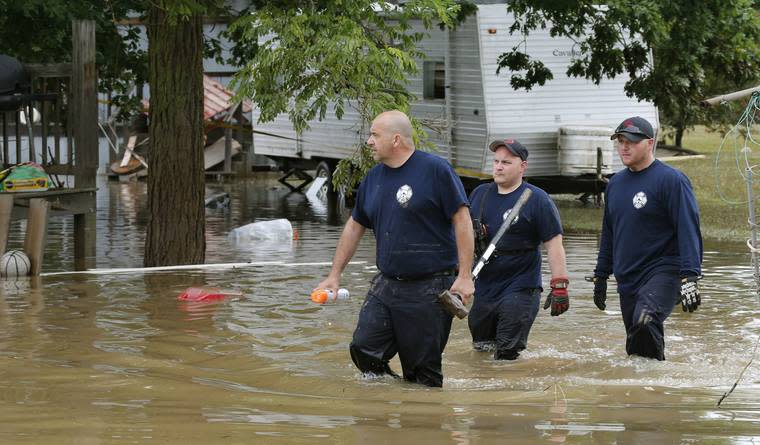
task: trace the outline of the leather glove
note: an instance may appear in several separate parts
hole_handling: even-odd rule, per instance
[[[594,276],[591,280],[594,284],[593,300],[595,304],[599,310],[606,310],[607,288],[607,279],[600,276]]]
[[[683,311],[695,312],[701,303],[698,281],[701,277],[695,276],[689,276],[681,278],[680,299]]]
[[[551,306],[551,316],[558,316],[565,312],[569,307],[569,298],[567,289],[569,285],[569,281],[567,277],[559,277],[555,278],[552,278],[550,282],[551,289],[545,301],[543,308],[546,309]]]

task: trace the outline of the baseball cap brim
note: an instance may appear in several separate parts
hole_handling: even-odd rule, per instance
[[[495,152],[497,148],[502,147],[509,148],[503,140],[497,140],[492,142],[489,146],[489,150],[493,152]]]
[[[527,160],[528,155],[528,151],[522,144],[515,140],[494,140],[489,146],[490,151],[495,152],[498,148],[503,147],[505,148],[514,155],[520,158],[524,161]]]
[[[638,142],[647,139],[651,139],[647,135],[639,133],[632,133],[624,131],[621,131],[614,134],[609,138],[614,141],[618,136],[622,136],[626,139],[631,142]]]

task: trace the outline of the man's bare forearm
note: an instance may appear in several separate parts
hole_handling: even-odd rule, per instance
[[[365,231],[365,227],[358,223],[351,217],[349,217],[337,245],[330,274],[333,277],[339,277],[354,254]]]
[[[456,238],[459,266],[459,272],[458,276],[464,278],[471,278],[471,272],[473,263],[474,249],[474,239],[471,220],[469,210],[467,206],[461,206],[452,219]]]
[[[558,235],[543,244],[547,251],[547,257],[552,277],[568,277],[566,262],[566,256],[562,241],[563,240],[562,235]]]

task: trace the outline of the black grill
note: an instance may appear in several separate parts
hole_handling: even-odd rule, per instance
[[[0,55],[0,111],[13,111],[19,109],[30,93],[30,78],[28,73],[21,62],[14,58],[6,55]]]

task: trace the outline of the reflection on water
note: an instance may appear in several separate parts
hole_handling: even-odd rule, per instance
[[[748,363],[759,329],[748,254],[738,247],[706,245],[703,307],[692,315],[676,310],[666,325],[667,362],[625,356],[623,327],[618,308],[599,312],[591,301],[591,288],[582,277],[594,268],[597,238],[590,235],[568,235],[566,245],[570,270],[572,307],[563,317],[551,317],[542,310],[531,333],[528,350],[514,363],[494,362],[487,353],[473,352],[465,322],[455,320],[444,360],[444,389],[430,389],[386,378],[364,379],[351,364],[347,349],[364,293],[374,269],[374,240],[366,236],[342,280],[354,298],[346,303],[320,306],[309,301],[309,290],[329,271],[329,265],[303,265],[329,261],[348,211],[287,192],[272,179],[208,187],[231,194],[230,209],[207,209],[207,262],[277,262],[281,264],[218,269],[88,275],[56,275],[34,280],[0,281],[0,443],[139,443],[143,442],[234,443],[390,443],[610,443],[633,444],[701,442],[720,443],[750,443],[760,432],[760,365],[749,366],[738,388],[719,409],[714,405]],[[135,267],[141,265],[145,220],[145,184],[102,183],[98,198],[98,268]],[[228,230],[255,221],[283,217],[290,219],[299,236],[288,243],[231,244],[226,237]],[[52,219],[44,271],[66,271],[73,262],[72,222]],[[243,296],[215,302],[179,302],[176,297],[190,286],[213,286],[242,292]],[[24,242],[15,229],[10,244]]]

